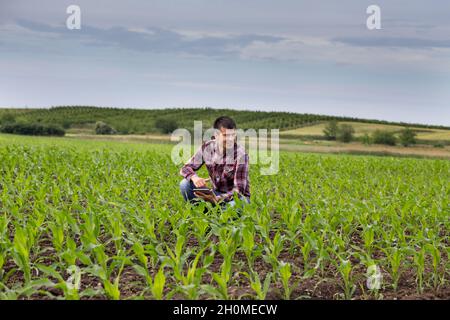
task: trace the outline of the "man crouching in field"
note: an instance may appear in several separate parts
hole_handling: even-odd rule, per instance
[[[180,189],[185,201],[197,202],[200,198],[215,205],[220,204],[223,208],[227,205],[234,206],[236,196],[248,203],[250,202],[249,177],[249,158],[243,147],[237,144],[236,124],[233,119],[224,116],[216,119],[214,123],[215,134],[212,139],[203,143],[201,147],[189,161],[181,168],[180,173],[184,178],[180,184]],[[203,164],[205,164],[210,178],[202,178],[196,175],[196,171],[200,169]],[[193,190],[197,188],[207,188],[208,180],[213,184],[212,192],[204,192]]]

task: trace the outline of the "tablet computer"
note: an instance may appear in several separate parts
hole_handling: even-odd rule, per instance
[[[205,194],[213,194],[213,190],[206,187],[201,187],[199,188],[195,187],[197,188],[193,188],[193,192],[201,192]]]

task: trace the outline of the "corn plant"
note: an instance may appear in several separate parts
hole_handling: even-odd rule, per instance
[[[13,242],[12,255],[15,262],[23,272],[25,280],[25,283],[29,283],[31,280],[31,271],[30,254],[31,246],[30,242],[32,242],[32,234],[28,233],[26,229],[16,225],[14,238]]]
[[[117,256],[110,258],[106,255],[102,246],[98,246],[93,249],[98,265],[96,264],[88,268],[87,267],[88,272],[97,277],[102,281],[104,290],[106,295],[111,299],[116,300],[120,299],[120,294],[119,285],[120,277],[124,267],[127,260],[125,257]],[[115,271],[117,274],[112,282],[111,280],[112,275]]]
[[[154,299],[158,300],[162,300],[163,296],[166,279],[163,266],[160,267],[158,271],[152,279],[152,277],[148,269],[143,267],[139,265],[135,265],[133,266],[137,273],[144,277],[151,293]]]
[[[182,291],[188,299],[194,300],[199,298],[199,291],[202,277],[205,272],[207,267],[211,264],[214,258],[214,251],[213,251],[203,259],[203,263],[202,268],[198,266],[200,260],[206,247],[197,253],[193,261],[187,265],[186,269],[186,273],[183,272],[181,279],[182,286],[181,287]]]
[[[404,259],[404,254],[402,250],[398,248],[394,247],[389,249],[385,250],[386,254],[389,264],[390,268],[390,272],[392,279],[392,286],[395,292],[398,288],[398,282],[401,275],[401,266]]]
[[[424,288],[424,282],[425,262],[425,250],[424,248],[420,248],[420,249],[414,252],[414,260],[416,268],[416,281],[418,286],[417,289],[419,293],[422,293]]]
[[[339,272],[342,279],[343,283],[342,287],[344,292],[344,298],[347,299],[351,299],[356,287],[353,282],[352,276],[351,274],[352,270],[352,266],[350,261],[346,259],[339,257],[339,263],[337,264],[337,268]]]
[[[234,227],[232,228],[222,228],[219,237],[220,241],[218,245],[218,249],[219,253],[223,256],[223,262],[221,266],[221,271],[220,275],[223,282],[227,284],[231,277],[232,260],[237,249],[240,237],[239,236],[239,230]]]
[[[255,292],[257,300],[265,300],[268,292],[269,291],[272,278],[273,274],[271,272],[267,273],[263,282],[261,282],[261,279],[258,273],[252,270],[251,269],[250,273],[246,272],[242,272],[243,275],[247,278],[250,283],[250,288]]]
[[[439,267],[441,262],[441,254],[439,248],[434,244],[429,244],[425,246],[425,250],[431,255],[432,259],[432,264],[433,272],[432,276],[433,282],[433,287],[436,291],[443,282],[444,276],[441,275],[439,271]]]
[[[371,225],[367,225],[364,229],[362,235],[363,235],[364,245],[369,255],[373,252],[372,251],[374,240],[374,227]]]
[[[212,276],[212,277],[215,282],[217,286],[217,288],[211,285],[205,285],[203,286],[203,290],[215,298],[226,300],[230,299],[229,298],[228,289],[228,283],[226,280],[227,277],[222,274],[217,273],[213,271]]]
[[[254,263],[255,258],[259,255],[259,253],[256,249],[254,238],[255,238],[255,231],[251,226],[247,226],[243,228],[242,233],[242,242],[241,247],[245,254],[247,259],[248,265],[252,266]]]
[[[38,265],[38,269],[45,274],[54,278],[58,281],[55,285],[53,282],[50,286],[57,289],[61,289],[63,292],[65,300],[80,300],[80,295],[79,291],[81,282],[81,277],[82,273],[80,269],[74,265],[70,266],[67,270],[68,276],[66,280],[61,274],[51,267],[43,265]]]
[[[291,270],[291,263],[281,262],[279,266],[279,270],[278,271],[280,276],[284,291],[284,299],[289,300],[291,295],[290,280],[292,275]]]
[[[183,276],[183,270],[185,263],[187,259],[191,254],[191,250],[187,250],[187,251],[183,253],[183,250],[185,242],[185,237],[182,235],[178,235],[175,249],[173,250],[167,245],[166,248],[167,256],[162,253],[160,254],[162,263],[171,267],[173,271],[175,279],[182,282]]]
[[[272,267],[274,272],[276,272],[278,268],[279,264],[278,258],[283,248],[284,236],[277,232],[274,237],[273,242],[268,236],[264,239],[266,240],[266,244],[264,247],[265,254],[263,256],[264,260],[269,263],[270,263]]]

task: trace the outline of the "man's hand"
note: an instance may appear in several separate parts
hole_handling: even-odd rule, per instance
[[[195,175],[191,177],[191,179],[195,186],[198,188],[206,187],[206,182],[207,182],[211,179],[209,178],[205,179]]]
[[[194,194],[197,197],[209,202],[213,204],[217,204],[220,200],[214,193],[212,194],[206,194],[200,191],[194,192]]]

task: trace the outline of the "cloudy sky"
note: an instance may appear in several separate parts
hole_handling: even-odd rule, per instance
[[[127,0],[39,0],[0,0],[0,107],[47,107],[59,105],[89,105],[142,108],[181,107],[219,107],[256,110],[276,110],[352,116],[400,121],[450,125],[450,2],[446,0],[370,0],[325,0]],[[366,8],[374,3],[381,8],[382,30],[368,30]],[[66,28],[67,8],[71,3],[81,7],[81,30],[70,30]]]

